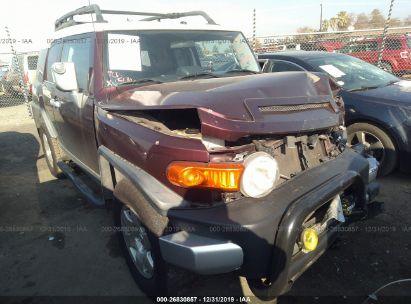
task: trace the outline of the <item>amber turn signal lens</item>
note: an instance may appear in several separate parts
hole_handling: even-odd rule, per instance
[[[211,188],[219,189],[227,191],[238,191],[240,187],[240,178],[244,168],[242,164],[226,163],[203,163],[181,162],[174,162],[169,165],[166,173],[169,181],[174,185],[186,188],[194,187]]]

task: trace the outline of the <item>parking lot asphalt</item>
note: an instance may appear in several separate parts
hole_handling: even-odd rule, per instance
[[[0,296],[13,298],[0,298],[0,302],[9,301],[13,302],[36,303],[37,296],[142,296],[141,292],[132,279],[123,259],[114,233],[111,229],[112,219],[110,212],[90,206],[71,184],[68,179],[58,180],[52,177],[48,170],[33,121],[28,117],[25,105],[13,107],[0,107]],[[400,279],[411,278],[411,175],[396,173],[381,180],[381,193],[372,205],[367,219],[349,225],[332,247],[298,279],[288,295],[279,299],[277,303],[319,303],[323,298],[329,303],[363,302],[366,296],[385,284]],[[181,295],[199,296],[208,295],[221,296],[252,295],[244,279],[234,274],[216,276],[195,276],[188,284],[176,292]],[[380,292],[396,303],[411,303],[411,283],[402,283],[385,288]],[[260,302],[256,298],[250,297],[251,302]]]

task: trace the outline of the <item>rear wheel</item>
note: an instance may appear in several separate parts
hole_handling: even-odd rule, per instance
[[[378,176],[385,176],[392,172],[396,167],[398,156],[397,150],[393,141],[387,133],[374,125],[366,123],[355,123],[347,127],[348,135],[348,144],[353,145],[360,143],[364,145],[367,152],[378,160],[380,164],[378,172]]]
[[[46,130],[40,128],[39,133],[41,142],[45,157],[48,167],[52,175],[58,178],[64,177],[64,175],[60,168],[57,166],[57,162],[61,160],[63,153],[58,142],[56,138],[51,137]]]

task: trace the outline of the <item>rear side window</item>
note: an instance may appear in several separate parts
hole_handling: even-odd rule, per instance
[[[367,44],[366,49],[366,51],[376,51],[378,49],[378,45],[376,41],[375,42],[371,42]]]
[[[61,52],[62,48],[62,44],[60,43],[55,43],[50,47],[47,58],[47,66],[46,75],[45,79],[46,79],[49,81],[53,81],[52,77],[51,66],[54,64],[52,63],[59,62],[60,60]]]
[[[303,69],[292,63],[281,61],[273,60],[271,66],[271,72],[278,72],[297,71],[303,71]]]
[[[80,90],[87,90],[88,88],[89,75],[90,61],[90,55],[91,43],[89,38],[80,38],[82,39],[77,39],[65,41],[64,43],[61,60],[63,62],[73,62],[75,65],[76,74],[78,85]]]
[[[28,70],[36,70],[37,66],[38,58],[37,54],[36,56],[28,56],[27,58]]]
[[[402,49],[402,45],[400,40],[396,39],[395,40],[389,39],[391,40],[387,40],[385,44],[387,49],[392,50],[397,50]]]
[[[408,38],[407,38],[406,42],[407,40],[407,43],[408,48],[410,48],[411,50],[411,37],[410,37]]]
[[[366,52],[368,48],[368,45],[365,43],[361,43],[354,45],[352,48],[352,52]]]

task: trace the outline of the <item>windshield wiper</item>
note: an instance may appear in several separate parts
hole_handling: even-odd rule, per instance
[[[261,72],[245,69],[233,69],[235,70],[230,70],[225,72],[224,74],[233,73],[245,73],[260,74]]]
[[[367,90],[380,88],[388,86],[398,82],[400,80],[391,80],[393,81],[389,81],[388,83],[376,86],[361,86],[360,88],[356,88],[351,90],[347,90],[350,92],[361,91],[365,91]]]
[[[389,86],[393,84],[397,83],[401,80],[397,79],[399,80],[394,80],[390,81],[383,86]]]
[[[158,80],[152,79],[146,78],[148,79],[141,79],[133,81],[120,83],[119,86],[127,85],[138,84],[144,84],[146,83],[159,84],[164,82]]]
[[[368,90],[373,89],[379,88],[381,86],[361,86],[361,87],[349,90],[348,90],[349,92],[364,91]]]
[[[191,74],[184,76],[180,77],[179,80],[190,79],[199,77],[208,76],[215,78],[216,78],[220,77],[215,74],[210,72],[198,72],[200,73]]]

